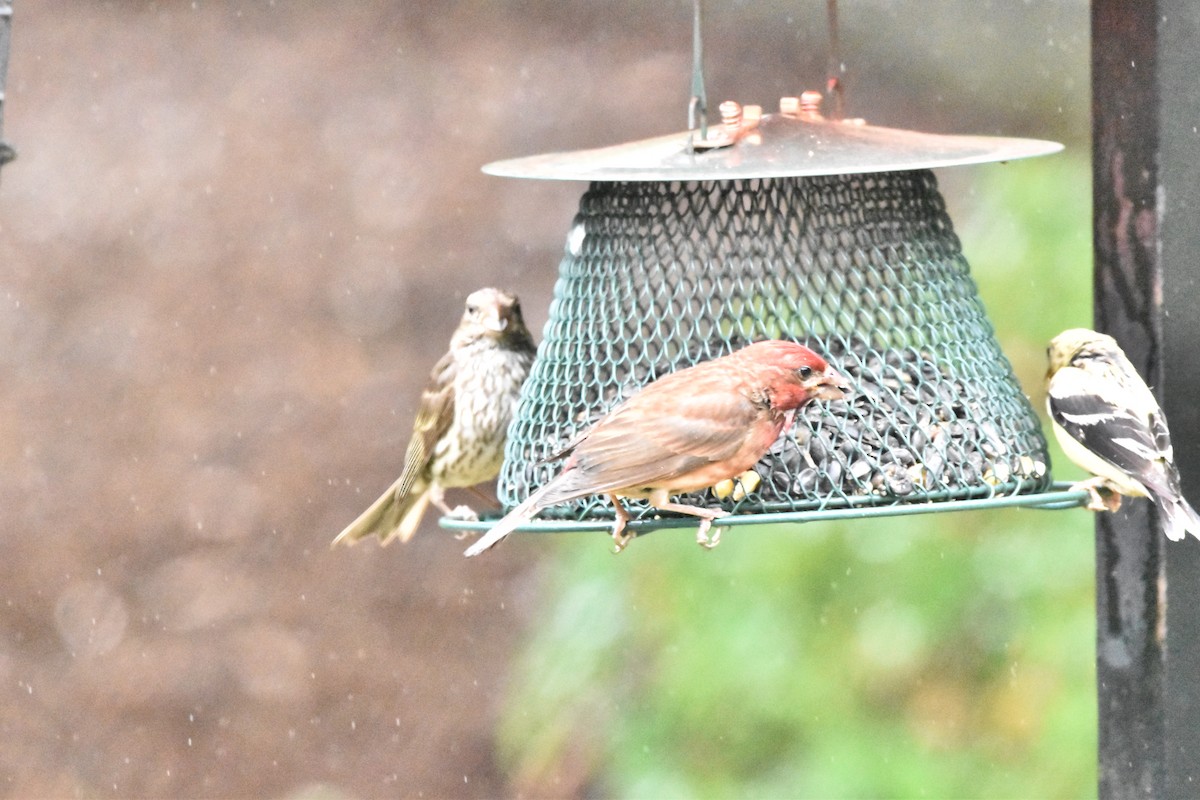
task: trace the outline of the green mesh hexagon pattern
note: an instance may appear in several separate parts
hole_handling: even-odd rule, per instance
[[[559,472],[560,464],[544,461],[607,410],[656,377],[762,339],[781,338],[803,342],[828,358],[854,385],[846,400],[810,405],[755,468],[763,480],[745,497],[720,501],[710,492],[687,495],[684,502],[721,507],[736,513],[788,512],[988,497],[1045,491],[1050,485],[1047,450],[1038,420],[997,343],[931,172],[920,171],[841,176],[726,181],[593,183],[583,197],[568,239],[542,344],[511,429],[499,488],[501,501],[508,510]],[[548,508],[542,518],[576,520],[612,518],[611,504],[601,496]],[[645,512],[645,504],[630,503],[632,512]]]

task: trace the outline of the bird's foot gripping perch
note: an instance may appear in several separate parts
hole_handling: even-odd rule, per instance
[[[478,521],[479,517],[477,513],[470,507],[466,505],[460,505],[448,510],[445,515],[451,519],[467,521]]]
[[[708,532],[713,523],[712,519],[702,519],[700,524],[697,530],[696,537],[697,544],[706,549],[711,550],[719,545],[723,528],[719,525],[710,537]],[[725,515],[723,511],[721,516]]]
[[[614,506],[616,518],[611,533],[614,543],[614,554],[619,554],[637,534],[633,532],[625,532],[630,516],[617,495],[608,495]]]
[[[437,506],[444,516],[451,519],[467,521],[477,521],[479,517],[476,511],[468,505],[461,504],[452,508],[444,501],[444,492],[439,486],[436,490],[431,492],[430,500]],[[460,531],[454,538],[461,540],[470,535],[470,531]]]
[[[652,494],[650,499],[651,505],[658,509],[699,517],[700,522],[696,535],[696,542],[706,549],[713,549],[720,543],[721,527],[717,528],[710,538],[708,533],[712,526],[714,520],[729,515],[726,511],[670,502],[660,495],[656,496]],[[617,495],[609,495],[614,506],[616,517],[611,534],[614,541],[614,553],[621,553],[637,534],[626,529],[630,516]]]
[[[715,520],[728,515],[728,512],[721,510],[668,502],[656,502],[652,499],[653,504],[659,509],[700,517],[700,522],[696,535],[697,544],[706,549],[713,549],[719,544],[722,530],[719,526],[710,539],[708,532]]]
[[[1071,489],[1088,491],[1089,501],[1085,509],[1097,512],[1107,511],[1114,512],[1120,509],[1122,502],[1121,495],[1111,489],[1107,480],[1102,477],[1094,477],[1090,479],[1078,482],[1072,485]]]

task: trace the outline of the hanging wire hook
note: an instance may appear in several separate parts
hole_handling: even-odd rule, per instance
[[[844,117],[844,86],[842,78],[845,72],[845,66],[840,57],[837,0],[827,0],[827,12],[829,32],[829,42],[830,46],[826,85],[826,96],[833,96],[833,111],[831,118],[836,121],[842,121]]]
[[[688,111],[688,128],[692,133],[690,140],[693,151],[695,147],[695,131],[699,128],[701,142],[708,138],[707,111],[707,102],[703,74],[702,13],[702,0],[693,0],[693,61],[691,95]]]

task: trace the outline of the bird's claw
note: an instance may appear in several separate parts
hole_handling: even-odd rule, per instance
[[[446,516],[451,519],[466,521],[478,521],[478,515],[471,507],[464,505],[459,505],[450,510]]]
[[[473,522],[479,519],[478,514],[471,508],[465,505],[460,505],[445,511],[445,516],[450,519]],[[475,535],[474,531],[463,530],[458,532],[454,536],[455,539],[460,541],[470,536]]]
[[[628,532],[614,532],[612,535],[614,543],[614,554],[620,554],[626,547],[636,536],[635,532],[630,531]]]
[[[636,536],[636,532],[627,530],[627,517],[623,516],[619,509],[617,519],[611,532],[611,535],[614,542],[614,547],[613,554],[620,554],[625,548]]]
[[[1098,498],[1102,508],[1094,510],[1106,510],[1110,512],[1115,512],[1119,510],[1122,504],[1122,497],[1119,493],[1106,489],[1100,489],[1092,492],[1093,500],[1089,503],[1089,507],[1093,507]]]
[[[1120,494],[1111,490],[1103,478],[1094,478],[1073,484],[1071,490],[1085,490],[1089,496],[1089,501],[1085,508],[1090,511],[1099,512],[1107,511],[1115,512],[1121,507],[1122,499]]]
[[[707,550],[713,549],[719,545],[721,538],[723,528],[718,525],[710,537],[708,533],[713,524],[713,519],[702,519],[696,534],[696,543]],[[717,516],[726,516],[723,512]]]

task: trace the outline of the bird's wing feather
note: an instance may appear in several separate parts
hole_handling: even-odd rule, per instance
[[[547,505],[586,494],[643,486],[660,486],[709,464],[731,458],[745,446],[754,424],[765,410],[743,394],[731,391],[727,379],[708,380],[706,376],[692,374],[686,394],[678,392],[669,376],[656,382],[615,410],[579,439],[572,457],[574,464],[560,490],[545,498]]]
[[[1156,449],[1162,458],[1169,462],[1173,462],[1173,448],[1171,444],[1169,433],[1164,416],[1161,411],[1155,410],[1149,414],[1150,431],[1154,441]]]
[[[1068,434],[1100,458],[1141,482],[1151,491],[1160,492],[1168,489],[1168,477],[1163,467],[1164,451],[1160,440],[1165,437],[1165,425],[1162,432],[1155,432],[1152,421],[1130,411],[1129,406],[1113,393],[1109,384],[1100,378],[1078,368],[1068,367],[1057,371],[1049,386],[1050,412],[1055,422]]]
[[[448,352],[437,363],[432,370],[429,383],[422,393],[418,410],[413,425],[413,432],[405,454],[403,470],[396,486],[396,496],[404,496],[416,482],[428,466],[438,440],[448,429],[453,419],[454,411],[453,385],[457,370],[453,354]]]

